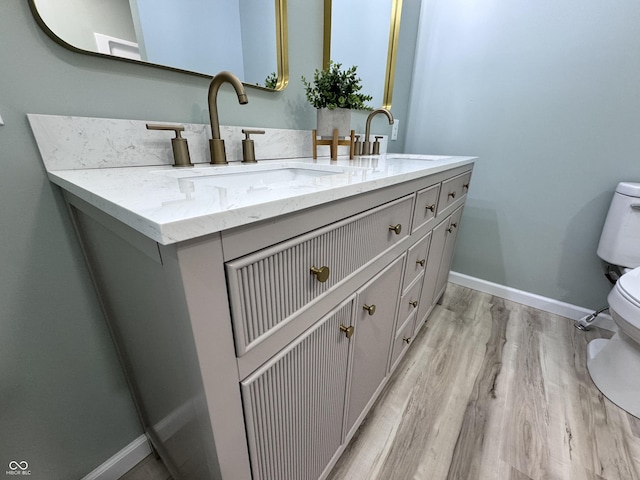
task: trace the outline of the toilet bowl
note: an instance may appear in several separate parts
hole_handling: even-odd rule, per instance
[[[619,330],[611,339],[597,339],[589,342],[587,354],[587,368],[594,383],[607,398],[620,407],[640,419],[640,349],[640,267],[631,270],[620,277],[608,297],[610,312]]]

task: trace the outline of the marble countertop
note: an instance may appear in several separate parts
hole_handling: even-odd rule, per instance
[[[66,170],[49,170],[48,175],[52,182],[159,243],[166,245],[285,214],[419,178],[453,168],[473,163],[474,157],[387,154],[375,157],[356,157],[353,161],[346,158],[337,160],[303,158],[283,160],[264,160],[255,165],[232,164],[223,166],[203,164],[190,168],[174,168],[170,166],[144,166],[109,168],[93,168]]]

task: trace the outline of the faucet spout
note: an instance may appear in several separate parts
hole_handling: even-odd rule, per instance
[[[384,108],[379,108],[372,111],[368,116],[366,122],[365,138],[364,139],[362,151],[362,155],[370,155],[371,153],[370,143],[369,139],[370,135],[370,127],[371,121],[376,114],[382,113],[387,116],[390,125],[393,125],[394,121],[394,118],[390,111]]]
[[[220,137],[220,130],[219,117],[217,105],[217,98],[218,92],[222,84],[226,82],[231,84],[235,90],[240,104],[248,104],[248,99],[243,84],[233,73],[226,71],[222,71],[213,77],[209,87],[208,97],[209,113],[212,135],[210,142],[211,164],[227,164],[224,142]]]

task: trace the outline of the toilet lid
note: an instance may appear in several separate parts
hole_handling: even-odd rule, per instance
[[[625,298],[640,307],[640,266],[623,275],[619,279],[616,284],[616,288],[623,294]]]
[[[621,182],[617,185],[616,192],[621,194],[633,197],[640,197],[640,183],[626,182]]]

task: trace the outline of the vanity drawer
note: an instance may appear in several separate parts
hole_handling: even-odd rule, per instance
[[[403,291],[407,289],[409,286],[425,269],[427,258],[427,254],[431,237],[431,232],[426,235],[409,249],[408,252],[403,282]]]
[[[402,325],[408,317],[414,314],[418,309],[422,285],[422,275],[411,286],[405,294],[401,296],[398,314],[398,325]]]
[[[437,184],[424,189],[418,192],[417,195],[413,221],[412,233],[427,223],[435,217],[439,196],[440,188],[440,184]]]
[[[439,195],[437,210],[438,214],[439,214],[449,206],[459,201],[461,197],[468,192],[471,176],[471,172],[466,172],[466,173],[453,177],[443,182]]]
[[[413,196],[407,196],[363,213],[266,249],[226,263],[226,269],[237,355],[243,354],[294,317],[296,313],[338,285],[368,263],[407,236],[413,204]]]
[[[401,357],[407,349],[413,338],[414,327],[415,325],[416,313],[414,312],[401,326],[394,339],[392,354],[390,365],[390,371],[393,371],[396,367]]]

